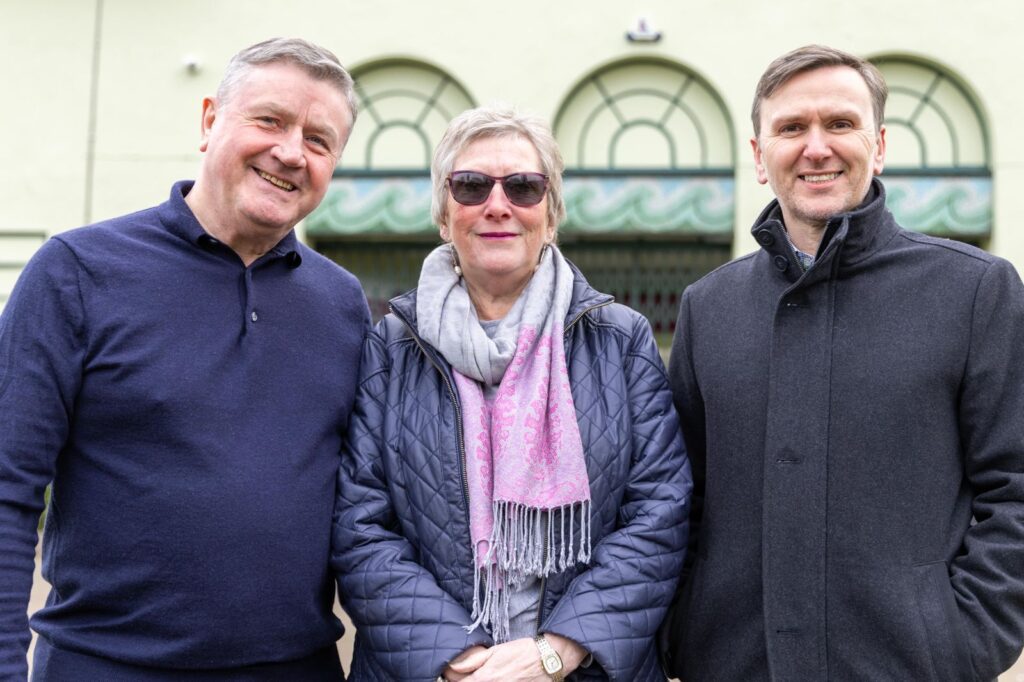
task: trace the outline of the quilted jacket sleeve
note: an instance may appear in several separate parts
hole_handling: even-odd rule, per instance
[[[971,346],[963,379],[959,412],[966,473],[974,492],[973,515],[976,522],[967,530],[962,553],[951,564],[951,580],[965,625],[977,679],[992,679],[1011,665],[1018,656],[1024,639],[1024,571],[1024,440],[1024,366],[1019,357],[1024,344],[1024,287],[1010,263],[998,259],[989,266],[977,289],[971,331]]]
[[[622,365],[625,373],[632,430],[632,452],[622,452],[632,458],[628,479],[618,515],[618,528],[603,537],[593,548],[590,568],[576,577],[543,624],[540,630],[568,637],[587,649],[611,680],[635,680],[652,650],[652,640],[672,597],[681,568],[687,537],[687,512],[692,484],[690,471],[665,371],[647,321],[637,315],[633,319],[631,338]]]
[[[388,488],[382,457],[386,397],[390,381],[386,343],[376,331],[368,335],[362,354],[361,379],[342,454],[333,527],[331,565],[337,576],[340,599],[367,646],[360,650],[373,651],[374,667],[384,668],[390,680],[434,680],[452,658],[474,644],[492,645],[490,638],[479,627],[471,634],[463,627],[472,622],[468,612],[438,585],[433,575],[417,563],[415,549],[400,533],[396,512]]]

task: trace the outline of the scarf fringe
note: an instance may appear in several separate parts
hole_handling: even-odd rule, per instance
[[[469,633],[482,625],[498,644],[509,640],[509,596],[519,589],[530,576],[544,577],[560,572],[577,563],[588,563],[591,555],[591,501],[587,499],[551,509],[542,509],[508,501],[493,502],[494,524],[486,555],[481,558],[474,546],[474,572],[473,623],[465,628]]]

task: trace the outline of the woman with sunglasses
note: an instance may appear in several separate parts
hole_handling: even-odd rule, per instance
[[[343,604],[357,627],[351,680],[661,680],[653,636],[671,599],[682,562],[691,479],[666,376],[646,319],[591,288],[555,245],[557,227],[564,217],[560,153],[547,125],[536,118],[493,106],[468,111],[453,119],[433,158],[433,214],[444,243],[425,258],[417,289],[391,301],[391,311],[368,338],[362,355],[362,377],[340,470],[332,559]]]

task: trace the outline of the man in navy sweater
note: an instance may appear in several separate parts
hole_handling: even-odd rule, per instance
[[[302,40],[276,39],[247,48],[233,58],[215,97],[202,101],[202,164],[195,182],[178,182],[160,206],[58,235],[47,242],[26,267],[0,319],[0,680],[25,680],[29,634],[26,612],[44,486],[54,483],[44,532],[43,573],[53,586],[45,607],[31,619],[39,635],[32,674],[35,680],[342,680],[335,644],[343,628],[332,614],[333,588],[328,573],[330,526],[339,448],[353,400],[361,343],[370,318],[360,286],[351,275],[298,242],[292,228],[322,200],[356,115],[351,79],[331,52]]]

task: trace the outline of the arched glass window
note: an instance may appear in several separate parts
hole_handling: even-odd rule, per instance
[[[885,77],[890,91],[886,109],[886,169],[881,177],[887,188],[889,206],[901,224],[909,229],[978,242],[988,237],[992,228],[992,187],[990,165],[990,142],[987,127],[979,105],[967,88],[949,70],[918,60],[892,56],[872,60]]]
[[[604,67],[587,76],[570,92],[556,117],[554,129],[569,167],[574,169],[629,170],[723,170],[731,174],[735,155],[731,122],[722,100],[702,78],[679,64],[658,60],[631,60]]]
[[[473,106],[473,101],[465,89],[448,74],[433,66],[405,60],[388,60],[353,70],[360,109],[360,117],[345,150],[340,166],[341,170],[429,170],[431,155],[451,119],[462,111]]]
[[[597,287],[646,314],[663,345],[673,330],[678,310],[678,295],[686,285],[729,259],[734,217],[734,175],[735,151],[733,125],[722,99],[708,82],[683,65],[660,59],[631,59],[604,66],[585,76],[569,92],[555,117],[554,130],[566,161],[565,196],[569,215],[561,230],[562,248]]]
[[[388,299],[414,286],[423,258],[439,238],[430,216],[431,190],[429,172],[431,157],[451,118],[475,104],[465,88],[443,70],[427,64],[403,59],[389,59],[353,69],[360,113],[324,201],[305,221],[306,237],[315,248],[353,272],[362,283],[375,318],[387,312]]]
[[[448,74],[433,66],[406,60],[386,60],[353,70],[360,113],[335,174],[331,187],[321,206],[306,221],[307,236],[328,237],[433,234],[434,228],[431,222],[429,168],[433,150],[453,117],[474,104],[467,91]]]

